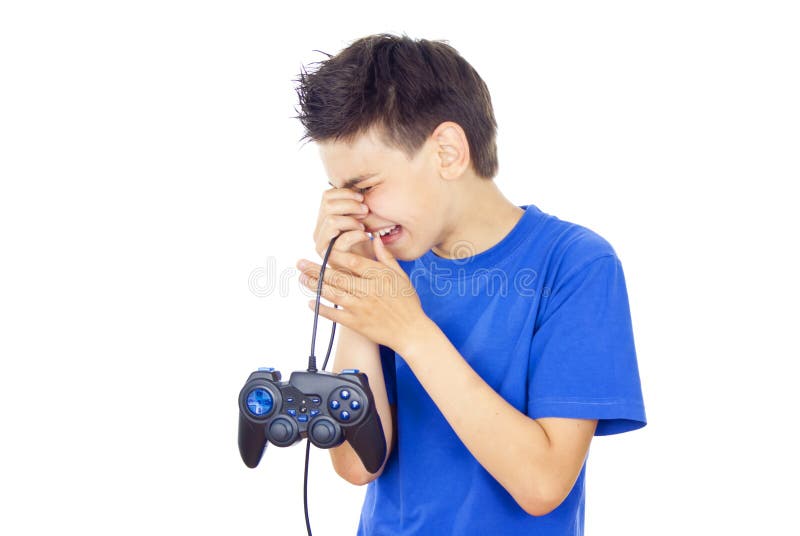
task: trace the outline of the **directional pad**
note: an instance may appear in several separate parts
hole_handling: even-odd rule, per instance
[[[249,392],[246,401],[248,410],[253,416],[262,417],[268,415],[272,410],[274,406],[273,397],[268,390],[261,388],[256,388]]]

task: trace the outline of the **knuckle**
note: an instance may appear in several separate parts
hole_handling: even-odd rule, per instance
[[[333,248],[342,253],[346,253],[350,251],[350,249],[354,243],[353,236],[354,232],[350,231],[345,232],[337,243],[337,247]]]
[[[339,287],[344,287],[347,283],[347,281],[345,277],[341,275],[337,274],[334,279],[334,286],[337,287],[336,291],[339,291]]]

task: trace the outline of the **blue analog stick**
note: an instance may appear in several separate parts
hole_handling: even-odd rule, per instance
[[[251,390],[247,397],[246,402],[248,409],[253,416],[264,416],[270,413],[273,408],[273,397],[268,390],[261,388]]]

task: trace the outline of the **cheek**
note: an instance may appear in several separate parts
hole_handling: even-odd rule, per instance
[[[369,192],[365,194],[365,199],[364,203],[368,205],[370,212],[381,218],[388,219],[392,219],[392,215],[398,216],[402,216],[402,206],[400,199],[397,195],[383,189]]]
[[[434,199],[426,199],[424,195],[405,190],[390,190],[385,187],[366,193],[365,202],[369,207],[370,212],[379,218],[401,224],[404,228],[417,234],[425,231],[432,222],[431,215],[436,215],[437,207]]]

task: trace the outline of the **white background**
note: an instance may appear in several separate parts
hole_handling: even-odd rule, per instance
[[[790,2],[682,1],[521,4],[446,2],[357,2],[158,2],[6,2],[0,10],[0,357],[0,434],[0,534],[303,534],[302,447],[270,448],[256,471],[243,466],[236,446],[237,394],[250,371],[265,364],[288,372],[303,367],[309,350],[312,316],[293,270],[297,258],[317,259],[311,237],[321,192],[328,187],[314,144],[301,145],[293,81],[303,64],[321,60],[358,37],[383,31],[449,41],[477,69],[490,88],[499,125],[500,189],[512,200],[589,227],[612,242],[625,267],[649,426],[639,431],[594,440],[588,465],[587,535],[768,534],[795,525],[797,465],[790,434],[796,426],[798,290],[796,184],[800,178],[799,19]],[[313,450],[310,483],[312,526],[317,536],[354,534],[363,491],[336,478],[325,451]],[[247,285],[252,274],[271,273],[272,291],[258,298]],[[331,323],[322,320],[317,348],[324,352]]]

